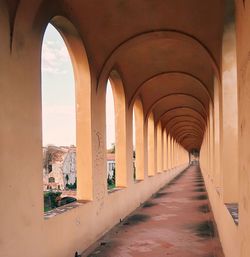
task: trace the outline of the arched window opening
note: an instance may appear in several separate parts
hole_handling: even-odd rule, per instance
[[[166,129],[163,129],[163,170],[166,171],[167,169],[168,155],[167,134]]]
[[[172,168],[172,141],[170,133],[168,133],[167,138],[168,153],[168,157],[167,166],[168,170]]]
[[[162,131],[162,126],[160,121],[157,126],[157,172],[162,172],[163,168],[163,141],[162,143],[163,138]]]
[[[136,137],[136,130],[135,125],[136,127],[135,122],[136,124],[135,119],[135,112],[133,107],[132,120],[132,139],[133,155],[132,159],[133,167],[133,179],[136,180],[137,180],[136,177],[136,141],[135,143]]]
[[[43,156],[44,206],[44,210],[47,211],[67,203],[67,201],[61,201],[61,197],[71,197],[76,200],[77,177],[76,164],[76,109],[75,82],[72,62],[68,50],[64,41],[60,34],[55,27],[49,24],[45,32],[42,47],[42,84],[41,88],[42,94],[42,136]]]
[[[133,107],[133,155],[134,179],[138,181],[139,180],[143,180],[144,178],[144,119],[143,108],[142,103],[140,99],[136,99],[136,100]]]
[[[127,149],[126,126],[126,115],[125,96],[122,81],[119,75],[116,71],[112,71],[106,86],[106,130],[107,154],[113,154],[113,167],[111,172],[109,176],[107,176],[108,184],[108,190],[117,187],[122,188],[127,186]],[[108,169],[112,165],[107,165]]]
[[[150,176],[154,176],[155,174],[155,165],[156,167],[155,158],[155,129],[154,116],[152,112],[151,112],[148,118],[148,129],[147,133],[148,143],[148,175]]]
[[[175,140],[172,136],[171,143],[171,167],[174,168],[175,166],[175,161],[174,163],[175,157]]]
[[[106,138],[107,160],[107,184],[108,190],[112,189],[116,187],[116,175],[115,171],[116,149],[116,139],[115,118],[115,108],[114,97],[110,81],[109,79],[107,83],[106,94]]]

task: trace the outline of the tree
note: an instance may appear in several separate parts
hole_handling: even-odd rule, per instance
[[[68,185],[69,178],[68,174],[66,174],[65,178],[67,182]]]

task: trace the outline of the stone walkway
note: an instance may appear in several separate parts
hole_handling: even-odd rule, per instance
[[[125,220],[115,227],[93,246],[80,256],[99,257],[160,257],[164,256],[171,257],[224,257],[213,220],[213,216],[210,210],[209,203],[202,176],[198,166],[191,166],[178,177],[163,188],[133,213]]]

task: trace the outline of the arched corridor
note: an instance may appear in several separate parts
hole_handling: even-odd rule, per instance
[[[146,247],[148,256],[186,256],[201,256],[250,257],[250,152],[249,148],[250,132],[250,77],[249,73],[250,49],[250,1],[216,0],[203,1],[193,0],[135,0],[93,0],[89,1],[49,0],[0,0],[0,165],[0,212],[0,257],[24,256],[29,257],[72,257],[77,253],[83,253],[117,225],[121,227],[121,241],[127,227],[122,225],[135,210],[151,216],[142,223],[128,228],[129,238],[138,238],[147,226],[156,230],[144,235],[147,242],[158,241],[160,227],[166,244],[156,243],[156,248]],[[200,240],[193,228],[185,227],[187,223],[197,224],[207,217],[213,222],[216,236],[211,239],[213,246],[208,246],[208,238]],[[143,247],[126,240],[124,257],[145,255]],[[54,42],[54,35],[45,43],[46,33],[52,24],[64,45],[64,50]],[[107,249],[117,256],[123,256],[119,249],[108,244]],[[108,80],[112,88],[113,102],[106,97]],[[142,208],[156,192],[162,196],[150,199],[151,208]],[[64,61],[70,60],[71,76],[65,70]],[[209,213],[203,213],[202,204],[208,204],[209,199]],[[43,82],[49,82],[46,88],[49,98],[45,99]],[[103,246],[97,256],[107,257]],[[68,81],[72,82],[71,91],[64,90]],[[207,193],[208,199],[193,199]],[[195,181],[204,183],[202,187],[195,188]],[[45,132],[50,135],[49,140],[44,141]],[[50,118],[45,121],[46,108]],[[43,71],[47,71],[48,79],[44,78]],[[43,53],[44,46],[51,50]],[[110,126],[114,133],[110,137]],[[118,240],[120,233],[112,239]],[[177,177],[176,183],[170,182]],[[111,105],[114,111],[109,112]]]

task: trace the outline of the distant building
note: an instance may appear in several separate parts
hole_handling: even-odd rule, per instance
[[[76,147],[74,146],[67,147],[61,146],[62,147],[53,146],[43,147],[43,182],[44,190],[51,190],[49,189],[58,190],[65,190],[68,186],[72,187],[76,186]]]
[[[111,179],[113,176],[115,169],[115,153],[107,153],[107,177],[109,177]]]

